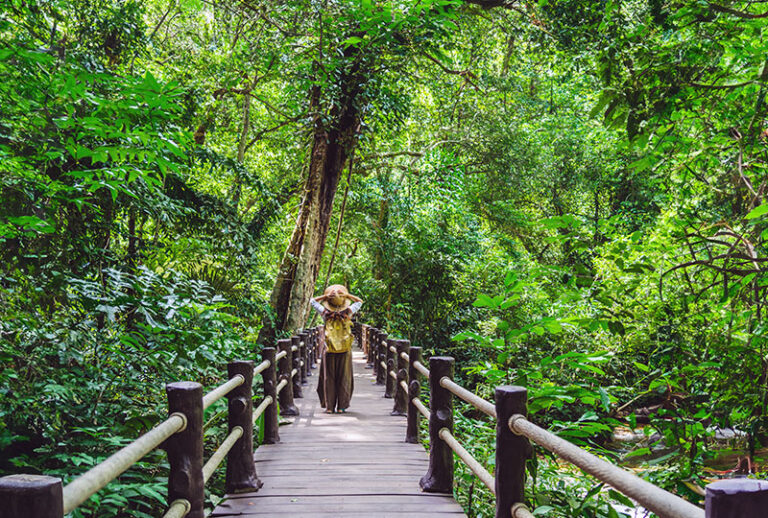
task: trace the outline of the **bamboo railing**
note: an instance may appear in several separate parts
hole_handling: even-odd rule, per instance
[[[166,384],[169,414],[168,418],[128,445],[64,486],[59,478],[40,475],[11,475],[0,478],[0,515],[4,518],[60,518],[74,510],[135,464],[148,453],[159,447],[166,450],[170,466],[168,489],[168,508],[162,518],[203,518],[204,486],[226,458],[226,493],[256,491],[263,485],[257,476],[253,455],[253,429],[259,417],[264,416],[264,444],[279,442],[277,407],[279,402],[281,415],[299,415],[292,399],[301,396],[301,385],[306,384],[315,363],[319,330],[315,328],[303,331],[290,339],[278,340],[279,352],[269,346],[262,350],[262,362],[255,366],[252,360],[231,361],[227,365],[228,381],[203,394],[202,384],[194,382],[179,382]],[[203,465],[203,432],[220,414],[203,424],[204,411],[225,396],[228,400],[228,435]],[[262,375],[264,395],[255,409],[253,403],[253,378]]]
[[[453,381],[454,358],[435,355],[429,359],[429,369],[421,361],[421,347],[410,346],[408,340],[396,340],[372,326],[362,325],[359,333],[371,367],[375,370],[378,384],[385,386],[385,396],[394,399],[393,415],[407,415],[406,442],[420,443],[420,421],[422,417],[429,421],[429,469],[419,482],[424,492],[453,493],[454,453],[496,497],[496,518],[532,518],[533,514],[526,506],[525,487],[526,461],[533,453],[530,441],[553,453],[614,488],[662,518],[768,518],[768,481],[749,479],[726,479],[706,486],[706,509],[701,508],[636,476],[576,446],[529,421],[527,417],[527,389],[517,386],[500,386],[495,389],[495,402],[487,401]],[[465,449],[453,434],[453,397],[457,397],[496,421],[495,474],[491,473]],[[422,377],[428,379],[430,390],[429,409],[420,399]]]

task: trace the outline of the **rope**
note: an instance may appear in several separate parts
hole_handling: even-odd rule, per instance
[[[399,356],[405,360],[406,361],[410,361],[409,354],[405,352],[401,352]]]
[[[188,514],[191,510],[191,505],[189,501],[185,499],[177,499],[172,502],[169,508],[163,516],[162,518],[182,518]]]
[[[298,350],[298,346],[296,345],[292,345],[291,350],[292,352],[296,352]]]
[[[393,371],[389,371],[388,373],[390,377],[394,378],[393,379],[397,380],[397,374]]]
[[[428,379],[429,379],[430,375],[430,371],[419,361],[414,361],[413,365],[415,369]]]
[[[388,349],[392,352],[396,354],[397,354],[397,350],[396,347],[392,346],[389,346]]]
[[[270,404],[274,401],[271,396],[266,396],[264,399],[256,409],[254,409],[253,416],[253,423],[257,422],[256,421]]]
[[[456,396],[488,415],[494,418],[497,418],[495,405],[481,398],[475,394],[465,389],[457,384],[447,377],[440,378],[440,386],[441,386]]]
[[[508,426],[513,433],[524,436],[573,464],[623,493],[654,513],[665,518],[704,518],[705,514],[704,510],[606,461],[535,425],[519,414],[515,414],[508,420]]]
[[[276,387],[276,394],[279,394],[282,389],[288,384],[288,380],[285,378],[281,380]]]
[[[383,361],[381,361],[380,364],[382,368],[387,369],[387,366],[385,362]]]
[[[207,409],[214,403],[237,387],[243,384],[245,380],[244,376],[240,374],[237,374],[227,382],[219,386],[207,394],[203,398],[203,410]]]
[[[172,435],[185,429],[187,424],[187,418],[183,414],[175,412],[167,419],[128,445],[113,454],[101,463],[95,466],[63,488],[63,502],[64,514],[68,514],[151,451]]]
[[[293,378],[298,373],[298,369],[294,368],[291,372],[290,377]]]
[[[234,445],[243,435],[243,428],[239,426],[235,426],[211,457],[202,468],[204,484],[206,484],[225,457]]]
[[[283,350],[276,354],[276,358],[275,356],[276,361],[281,359],[287,356],[287,351]]]
[[[510,509],[512,518],[536,518],[531,512],[524,504],[520,503],[514,503]]]
[[[271,364],[270,360],[264,360],[264,361],[260,363],[257,367],[255,367],[253,375],[255,376],[260,374],[271,365]]]
[[[430,419],[431,414],[430,410],[426,408],[422,401],[417,397],[416,397],[411,400],[413,404],[417,409],[426,419]]]
[[[408,387],[405,381],[404,380],[400,380],[399,383],[400,387],[405,391],[406,394],[408,391]]]
[[[495,479],[453,436],[447,428],[443,428],[439,431],[438,435],[457,455],[494,495],[496,494],[495,487]]]

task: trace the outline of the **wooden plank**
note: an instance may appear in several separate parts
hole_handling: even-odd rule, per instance
[[[294,400],[302,414],[280,427],[281,443],[258,447],[254,455],[257,472],[264,485],[258,492],[230,495],[212,512],[211,517],[262,517],[299,516],[313,518],[350,517],[381,518],[460,518],[465,516],[460,506],[448,495],[421,492],[418,481],[426,472],[428,465],[427,453],[421,445],[404,443],[406,418],[390,415],[393,400],[382,398],[383,388],[373,384],[370,371],[364,369],[362,354],[356,351],[354,355],[355,390],[350,411],[345,414],[325,415],[315,395],[316,375],[310,378],[311,385],[305,388],[305,398]]]

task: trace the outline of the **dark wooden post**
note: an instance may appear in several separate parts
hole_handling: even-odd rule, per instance
[[[397,351],[395,355],[394,362],[396,366],[397,379],[394,384],[394,406],[391,415],[395,415],[402,416],[406,415],[408,400],[408,392],[402,387],[401,382],[408,383],[408,361],[401,356],[401,353],[408,353],[410,345],[410,340],[390,340],[390,343],[395,346]]]
[[[353,322],[352,327],[352,334],[356,343],[358,347],[362,348],[361,331],[361,324],[358,322]]]
[[[264,397],[272,396],[272,403],[264,410],[264,444],[275,444],[279,442],[277,406],[278,401],[276,391],[276,370],[277,370],[275,357],[276,353],[275,348],[269,347],[265,347],[262,351],[262,356],[263,360],[270,360],[270,365],[262,373],[262,377],[264,393]]]
[[[307,376],[307,370],[309,367],[309,363],[307,357],[307,334],[303,332],[298,334],[299,344],[299,356],[301,360],[300,371],[300,379],[301,385],[308,385]]]
[[[431,413],[429,427],[430,440],[429,467],[427,473],[420,481],[420,485],[425,492],[442,493],[452,493],[454,465],[453,453],[449,446],[439,437],[439,433],[442,428],[446,428],[453,433],[453,414],[452,393],[440,386],[440,381],[444,376],[453,379],[454,357],[436,357],[432,356],[430,360],[430,409]]]
[[[293,384],[291,381],[292,358],[291,343],[291,339],[281,339],[277,341],[279,352],[286,351],[287,355],[278,361],[279,383],[284,379],[287,380],[287,384],[280,392],[278,397],[280,408],[280,414],[287,416],[295,416],[299,415],[299,411],[294,403]]]
[[[420,441],[420,413],[413,403],[413,398],[420,397],[421,383],[421,374],[414,366],[415,361],[421,361],[421,347],[412,346],[409,348],[408,383],[409,391],[408,391],[407,420],[406,437],[405,442],[418,444]]]
[[[312,376],[311,371],[314,367],[314,354],[315,332],[315,328],[307,329],[308,338],[307,345],[307,353],[309,361],[308,368],[308,376]]]
[[[324,338],[323,326],[321,324],[315,328],[315,338],[313,350],[314,350],[314,360],[313,364],[316,369],[321,360],[320,353],[321,346],[321,342]]]
[[[64,517],[63,508],[63,496],[62,483],[60,479],[53,477],[41,475],[16,474],[0,477],[0,517],[5,518],[60,518]]]
[[[311,348],[310,339],[311,333],[308,329],[299,334],[300,338],[304,345],[302,347],[302,359],[304,360],[304,364],[302,378],[302,384],[308,384],[307,377],[311,376],[310,357],[310,350]]]
[[[190,518],[204,518],[204,485],[202,468],[203,464],[203,426],[202,385],[195,382],[174,382],[166,385],[169,414],[180,413],[186,417],[186,427],[169,438],[164,444],[170,466],[168,489],[168,505],[178,499],[186,499],[192,506],[186,516]]]
[[[303,398],[301,378],[301,357],[300,338],[295,335],[291,337],[292,346],[296,346],[296,350],[292,356],[292,365],[291,370],[296,369],[296,374],[292,377],[293,389],[293,394],[294,398]]]
[[[362,334],[364,347],[367,353],[366,358],[367,365],[366,368],[374,368],[374,353],[372,352],[371,341],[371,327],[364,324]]]
[[[373,369],[373,376],[376,380],[376,384],[378,384],[379,380],[379,330],[372,326],[368,332],[369,339],[368,346],[371,353],[371,366]]]
[[[726,479],[717,481],[706,486],[705,509],[706,518],[764,518],[768,513],[768,481],[752,479]]]
[[[230,433],[237,426],[242,428],[243,434],[230,450],[227,455],[226,476],[225,489],[227,493],[239,493],[257,490],[263,485],[256,473],[253,455],[253,405],[252,392],[254,361],[235,361],[228,363],[228,374],[230,379],[239,374],[244,377],[244,383],[234,389],[226,396],[228,400],[228,429]]]
[[[387,376],[386,372],[386,368],[381,365],[383,361],[386,365],[386,353],[384,349],[387,337],[387,334],[377,329],[376,336],[376,361],[375,361],[377,369],[376,374],[376,385],[385,385]]]
[[[390,348],[394,345],[395,340],[389,339],[385,340],[384,350],[386,357],[385,363],[387,364],[385,383],[385,391],[384,398],[392,398],[394,393],[395,381],[389,373],[392,372],[396,372],[396,367],[397,363],[395,358],[395,355]]]
[[[526,461],[531,456],[532,450],[530,443],[527,438],[518,435],[511,431],[508,424],[511,416],[517,414],[527,416],[527,391],[524,387],[516,386],[500,386],[495,389],[495,403],[497,415],[496,438],[496,465],[495,484],[497,497],[496,502],[496,518],[508,518],[512,504],[525,502],[525,493]]]

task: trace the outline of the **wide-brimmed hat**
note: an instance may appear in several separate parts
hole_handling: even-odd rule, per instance
[[[336,284],[338,285],[331,285],[326,288],[323,295],[316,299],[327,309],[331,311],[341,311],[348,308],[351,304],[351,301],[362,301],[357,297],[350,294],[345,286]]]

